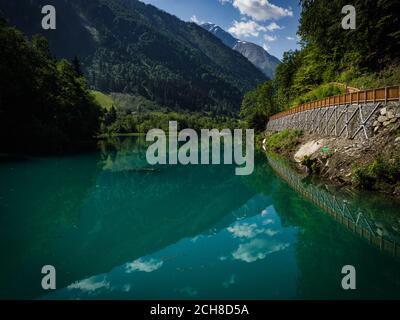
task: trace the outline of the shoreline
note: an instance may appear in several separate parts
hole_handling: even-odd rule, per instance
[[[289,147],[284,146],[275,150],[268,146],[274,134],[264,133],[261,143],[262,150],[267,153],[272,152],[284,158],[292,168],[307,174],[311,178],[315,178],[322,182],[337,188],[345,188],[351,190],[372,193],[399,199],[400,195],[400,182],[398,178],[397,160],[400,155],[400,139],[398,135],[399,128],[396,126],[390,129],[384,130],[367,141],[357,141],[334,137],[327,137],[302,132],[297,136],[293,138]],[[392,180],[388,181],[387,176],[391,176]]]

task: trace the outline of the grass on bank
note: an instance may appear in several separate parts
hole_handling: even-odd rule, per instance
[[[353,180],[356,186],[362,189],[369,190],[373,190],[392,191],[394,185],[400,186],[400,155],[396,155],[388,158],[379,157],[371,162],[367,164],[363,165],[355,165],[353,168]]]
[[[282,151],[289,152],[293,150],[298,144],[299,143],[299,139],[302,135],[303,134],[302,130],[292,130],[286,129],[278,133],[276,133],[272,135],[268,138],[266,143],[268,150],[276,152]]]

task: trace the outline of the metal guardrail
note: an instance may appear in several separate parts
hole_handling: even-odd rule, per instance
[[[368,219],[360,210],[356,211],[348,205],[347,201],[339,198],[332,194],[312,184],[306,185],[301,182],[302,176],[294,174],[293,170],[268,156],[268,161],[273,170],[294,189],[299,193],[322,209],[337,221],[356,234],[381,251],[385,252],[394,257],[400,258],[400,245],[395,239],[381,236],[374,229],[371,222]]]
[[[269,120],[275,120],[284,117],[288,115],[294,114],[308,110],[333,106],[338,106],[342,105],[368,103],[384,102],[386,103],[392,101],[400,101],[400,85],[396,86],[393,86],[348,93],[341,95],[333,96],[322,99],[309,102],[300,105],[285,111],[276,114],[270,117]]]

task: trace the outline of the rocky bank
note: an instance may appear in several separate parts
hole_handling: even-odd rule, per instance
[[[357,168],[367,168],[378,159],[381,163],[395,166],[399,163],[400,155],[400,109],[386,107],[379,110],[374,120],[372,136],[368,139],[358,140],[352,140],[341,137],[330,137],[307,133],[303,133],[298,137],[294,147],[289,150],[279,150],[278,153],[290,159],[296,167],[300,170],[306,171],[310,174],[316,175],[330,183],[341,186],[352,186],[356,187],[359,185],[354,176]],[[379,191],[392,194],[400,197],[400,176],[395,177],[391,177],[393,182],[376,187],[376,191]],[[268,152],[268,139],[272,136],[268,132],[262,140],[262,148]]]

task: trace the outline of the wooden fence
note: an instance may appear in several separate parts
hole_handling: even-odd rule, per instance
[[[284,117],[288,115],[299,113],[308,110],[333,106],[357,104],[374,103],[379,102],[386,103],[392,101],[400,101],[400,85],[394,86],[367,90],[349,93],[341,95],[333,96],[322,99],[309,102],[300,105],[285,111],[276,114],[270,117],[269,120],[275,120]]]

